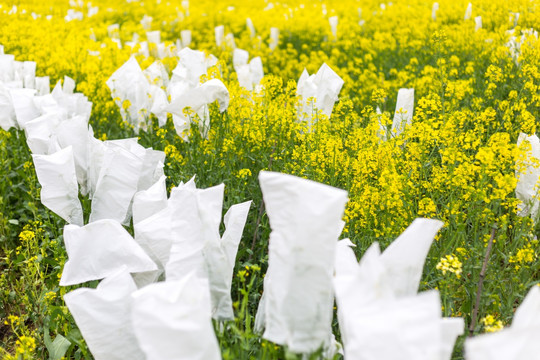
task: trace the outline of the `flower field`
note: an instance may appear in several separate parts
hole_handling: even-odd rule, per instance
[[[212,1],[72,0],[68,1],[0,0],[0,358],[5,359],[427,359],[540,359],[540,275],[537,183],[540,177],[540,141],[536,135],[540,109],[540,3],[533,0],[418,0],[296,1]]]

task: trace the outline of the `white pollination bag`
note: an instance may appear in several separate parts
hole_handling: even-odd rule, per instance
[[[83,225],[83,216],[82,207],[78,195],[78,188],[73,155],[72,147],[70,146],[49,155],[32,155],[37,176],[42,188],[40,194],[42,204],[70,223],[81,226]]]
[[[103,280],[96,289],[84,288],[79,288],[64,295],[64,300],[84,338],[95,360],[144,360],[145,356],[138,344],[131,321],[132,293],[137,289],[127,269],[123,267]]]
[[[342,218],[347,200],[347,191],[289,175],[263,171],[258,175],[267,212],[272,230],[270,237],[269,252],[269,267],[264,282],[264,293],[257,315],[258,328],[265,327],[264,338],[279,344],[286,345],[291,351],[299,353],[311,353],[322,347],[329,346],[332,340],[331,325],[333,314],[333,297],[332,281],[334,270],[336,244],[343,225]]]
[[[466,340],[465,347],[465,358],[468,360],[523,360],[536,359],[540,353],[540,317],[540,286],[533,286],[521,304],[516,311],[511,326],[495,333],[480,335]]]
[[[527,146],[525,153],[520,156],[516,162],[516,170],[515,174],[518,180],[516,187],[516,198],[520,200],[518,207],[518,216],[530,216],[534,220],[536,219],[540,203],[537,195],[539,190],[538,183],[540,179],[540,140],[536,135],[528,136],[524,133],[520,133],[517,144],[518,147]]]
[[[211,318],[209,291],[207,282],[198,278],[192,274],[185,274],[182,280],[162,282],[149,285],[133,293],[132,320],[133,327],[140,346],[146,356],[146,360],[182,360],[186,359],[195,360],[212,360],[221,359],[220,350],[214,331]]]
[[[68,225],[64,227],[64,239],[68,260],[65,264],[60,281],[61,286],[74,285],[89,281],[102,279],[115,273],[125,266],[130,273],[144,272],[157,270],[157,266],[124,228],[121,224],[113,220],[106,219],[94,222],[82,227],[74,225]]]

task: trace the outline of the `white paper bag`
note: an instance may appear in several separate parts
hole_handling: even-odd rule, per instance
[[[156,183],[146,190],[140,191],[135,194],[133,200],[133,223],[134,225],[166,208],[167,204],[166,178],[163,174]]]
[[[340,92],[344,82],[327,64],[323,64],[316,74],[310,76],[305,69],[297,83],[297,93],[301,98],[299,113],[299,119],[302,121],[309,121],[311,126],[317,120],[312,118],[314,110],[319,110],[328,117],[330,117],[335,103],[338,99],[339,92]],[[308,98],[315,98],[315,104],[308,103]]]
[[[414,107],[414,89],[405,89],[403,88],[398,91],[397,99],[396,108],[394,115],[392,127],[392,132],[395,136],[399,136],[407,126],[411,123],[413,115]]]
[[[40,194],[41,202],[47,207],[69,223],[82,226],[83,224],[83,216],[82,207],[78,197],[78,188],[73,155],[72,147],[70,146],[51,155],[32,155],[37,176],[42,188]]]
[[[140,346],[144,352],[147,360],[208,360],[221,359],[220,350],[211,321],[209,292],[207,283],[190,274],[186,274],[182,280],[151,284],[133,293],[132,320],[133,327]]]
[[[528,136],[524,133],[520,133],[517,144],[518,148],[524,140],[530,144],[530,149],[525,155],[525,159],[518,159],[516,166],[516,176],[518,180],[516,187],[516,198],[521,201],[518,205],[518,216],[531,216],[532,219],[536,219],[538,214],[539,204],[539,199],[537,198],[538,188],[537,184],[540,178],[540,167],[535,165],[540,159],[540,140],[536,135]]]
[[[264,316],[266,328],[263,337],[268,340],[288,346],[291,351],[299,353],[310,353],[331,342],[331,328],[333,299],[332,280],[333,276],[336,244],[343,225],[341,220],[347,200],[347,191],[288,175],[263,171],[258,175],[272,231],[270,236],[269,255],[269,267],[264,283],[264,302],[257,317]]]
[[[117,272],[125,266],[130,273],[143,272],[157,270],[157,266],[124,228],[116,221],[107,219],[94,222],[82,227],[74,225],[67,225],[64,229],[64,240],[69,260],[65,263],[60,282],[61,286],[74,285],[93,280],[103,279]]]
[[[101,282],[96,289],[80,288],[70,292],[64,296],[64,300],[84,338],[95,360],[123,360],[127,359],[144,360],[145,356],[138,344],[131,321],[132,293],[138,289],[125,267],[112,274]]]
[[[93,196],[91,210],[90,223],[102,219],[112,219],[127,225],[130,221],[131,217],[131,205],[133,197],[138,189],[138,184],[143,165],[143,158],[119,146],[112,146],[107,147],[103,155],[103,161],[100,168],[99,176]]]

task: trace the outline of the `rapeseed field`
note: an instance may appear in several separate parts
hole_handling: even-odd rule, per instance
[[[464,350],[466,338],[508,330],[525,296],[540,283],[537,181],[540,174],[540,143],[536,135],[540,109],[540,3],[530,0],[457,0],[331,1],[226,1],[72,0],[68,1],[0,0],[0,358],[5,359],[114,359],[123,357],[96,355],[97,344],[89,340],[64,296],[81,287],[97,288],[101,276],[66,283],[67,235],[78,226],[111,219],[101,209],[125,199],[125,210],[115,221],[132,240],[142,234],[142,212],[147,219],[153,214],[152,202],[138,206],[135,188],[128,199],[105,190],[104,179],[115,177],[115,169],[128,168],[123,159],[92,181],[92,146],[105,149],[112,140],[133,139],[143,152],[150,148],[163,155],[145,188],[135,179],[137,193],[158,181],[169,200],[194,177],[198,190],[224,183],[223,209],[252,200],[230,267],[232,316],[214,316],[210,327],[222,359],[343,359],[339,344],[345,343],[345,359],[386,359],[393,357],[355,357],[341,328],[340,298],[334,303],[331,323],[335,344],[322,343],[313,351],[297,351],[294,343],[262,335],[256,317],[263,293],[270,292],[268,277],[277,216],[264,187],[264,172],[285,173],[347,191],[348,200],[341,215],[344,225],[338,239],[349,238],[358,261],[375,241],[384,250],[419,217],[443,222],[421,266],[420,292],[439,291],[441,316],[464,319],[464,327],[453,348],[452,359],[481,359]],[[79,213],[66,215],[43,202],[45,185],[39,160],[69,150],[69,168],[58,173],[72,172],[76,191],[64,197],[79,205]],[[50,98],[57,107],[71,109],[84,125],[84,137],[76,124],[57,133],[46,127],[32,128],[24,125],[46,115]],[[149,255],[159,270],[168,274],[170,263]],[[230,225],[219,217],[213,228],[219,237]],[[138,342],[148,359],[168,359],[148,348]],[[213,258],[203,251],[209,273],[216,272]],[[296,204],[290,203],[289,217],[301,222]],[[413,351],[403,359],[436,359]],[[407,109],[397,96],[412,95]],[[182,358],[215,358],[207,354],[200,357],[194,352]],[[157,232],[175,219],[155,225]],[[396,263],[412,255],[403,250]],[[316,223],[318,212],[306,210]],[[135,337],[152,337],[148,329]],[[21,89],[36,90],[23,97]],[[278,270],[272,270],[272,279],[279,279]],[[58,139],[58,147],[51,149],[52,139]],[[306,291],[305,305],[312,300]],[[538,319],[534,329],[540,335]]]

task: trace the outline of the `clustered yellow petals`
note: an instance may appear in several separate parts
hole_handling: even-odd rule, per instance
[[[226,183],[225,204],[241,198],[262,202],[256,178],[261,169],[284,172],[345,189],[350,197],[344,215],[344,232],[362,251],[377,240],[384,248],[417,217],[437,218],[445,222],[427,261],[438,265],[421,282],[427,288],[439,286],[447,314],[465,314],[469,311],[467,294],[476,283],[474,268],[482,261],[493,224],[497,224],[496,248],[490,259],[489,274],[498,281],[487,281],[482,311],[507,320],[513,312],[514,287],[522,293],[538,273],[538,220],[519,216],[515,187],[529,167],[540,168],[540,161],[530,156],[531,142],[516,145],[519,134],[536,135],[540,104],[540,42],[530,29],[540,29],[540,14],[530,0],[474,0],[473,16],[482,16],[484,27],[475,32],[473,19],[463,20],[466,3],[440,0],[436,19],[431,18],[432,4],[422,0],[399,0],[383,3],[379,0],[346,1],[260,0],[229,2],[212,0],[170,1],[82,0],[64,1],[17,0],[0,3],[0,42],[6,54],[13,54],[17,61],[36,61],[36,76],[50,76],[50,90],[67,75],[76,81],[76,90],[92,102],[91,124],[95,137],[103,141],[137,136],[142,145],[166,152],[167,190],[197,174],[198,185],[205,187]],[[3,321],[12,331],[4,335],[19,358],[44,357],[43,337],[15,330],[24,328],[29,319],[43,319],[43,308],[52,309],[51,333],[68,335],[74,326],[61,299],[69,290],[56,287],[67,256],[57,226],[61,221],[39,204],[40,191],[22,130],[0,130],[0,157],[5,193],[0,196],[0,237],[0,262],[16,270],[0,273],[0,293],[8,309],[19,307]],[[186,75],[173,71],[179,63],[178,51],[184,47],[181,31],[192,31],[191,48],[215,55],[219,62],[198,79],[200,83],[220,78],[229,90],[229,107],[222,113],[216,103],[208,105],[208,120],[189,107],[182,111],[193,127],[177,133],[170,113],[164,125],[145,108],[137,113],[146,122],[137,135],[127,119],[136,104],[112,95],[105,81],[131,57],[135,57],[143,70],[158,61],[170,77]],[[297,82],[304,68],[313,75],[324,62],[345,81],[340,93],[322,100],[337,100],[329,117],[316,108],[318,98],[299,99]],[[266,74],[254,91],[241,88],[233,61],[234,48],[249,50],[249,58],[260,57]],[[252,248],[239,250],[239,263],[266,262],[267,239],[255,236]],[[239,288],[258,278],[258,265],[241,266],[233,280]],[[401,88],[414,88],[414,112],[395,105]],[[486,332],[500,330],[503,322],[489,314],[480,321]],[[223,25],[230,41],[216,45],[214,27]],[[393,120],[413,116],[400,135],[393,127]],[[277,47],[269,47],[270,27],[281,30]],[[259,226],[254,235],[267,232],[265,221],[248,221],[248,226]],[[160,31],[162,45],[149,42],[149,31]],[[337,36],[332,33],[329,16],[339,16]],[[168,81],[151,80],[151,84],[166,91]],[[11,183],[13,176],[25,172],[26,179],[18,184]],[[83,18],[69,21],[66,15],[77,10]],[[15,224],[33,216],[37,219],[22,228]],[[254,35],[245,27],[248,16],[256,28]],[[235,310],[254,305],[235,300]],[[14,199],[11,190],[24,189],[20,199]],[[279,348],[265,341],[259,342],[265,350]],[[507,19],[509,14],[520,13],[519,22]],[[92,5],[100,9],[95,15],[87,14]],[[144,101],[157,98],[151,95],[138,94]],[[255,281],[254,293],[259,293],[263,286]],[[83,199],[83,208],[90,208],[89,199]],[[510,280],[518,286],[506,286]]]
[[[442,272],[443,276],[448,272],[452,273],[459,279],[461,278],[462,270],[462,262],[458,258],[458,257],[452,254],[453,255],[447,255],[440,259],[439,263],[436,265],[436,269]]]
[[[537,254],[532,248],[530,244],[526,247],[518,250],[515,255],[510,256],[509,263],[514,264],[515,269],[518,270],[524,265],[532,264],[537,258]]]
[[[483,324],[485,332],[486,332],[490,333],[499,331],[503,329],[504,328],[503,324],[501,320],[496,320],[496,318],[492,315],[488,314],[480,320],[480,323]]]

